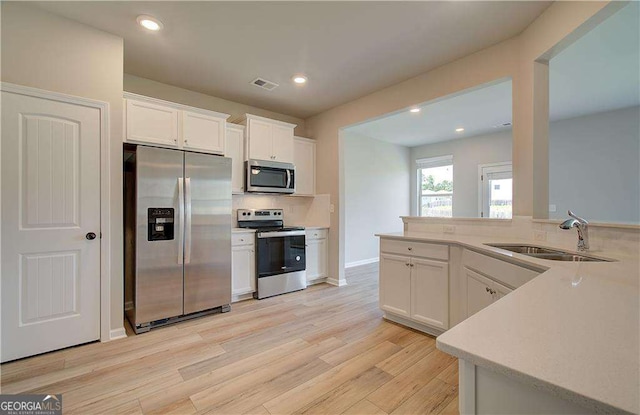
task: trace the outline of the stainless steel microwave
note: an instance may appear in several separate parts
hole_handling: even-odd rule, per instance
[[[251,159],[245,162],[246,172],[246,191],[256,193],[278,193],[291,194],[295,192],[295,165],[288,163]]]

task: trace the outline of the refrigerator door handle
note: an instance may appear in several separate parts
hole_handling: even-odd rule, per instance
[[[183,264],[184,248],[184,213],[185,209],[184,204],[184,180],[182,177],[178,177],[178,218],[179,222],[178,241],[178,255],[177,264]]]
[[[189,264],[191,257],[191,239],[192,213],[191,190],[191,184],[190,179],[188,176],[185,180],[185,218],[186,222],[185,227],[185,264]]]

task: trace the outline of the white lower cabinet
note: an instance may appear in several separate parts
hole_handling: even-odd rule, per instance
[[[380,308],[385,311],[404,317],[410,317],[411,311],[411,260],[409,257],[386,254],[380,254],[380,267],[379,294]]]
[[[448,263],[444,262],[413,258],[411,262],[411,269],[412,273],[411,284],[411,318],[422,323],[445,330],[448,328],[449,308],[449,268]]]
[[[381,241],[380,268],[380,306],[387,314],[387,318],[393,319],[393,315],[406,319],[400,323],[413,323],[418,328],[428,332],[437,333],[444,331],[449,327],[449,274],[448,253],[447,247],[442,245],[400,241]],[[427,255],[433,255],[437,259],[417,257],[416,253]],[[407,252],[412,255],[397,255],[396,252]],[[383,250],[393,252],[388,253]]]
[[[306,230],[306,273],[307,283],[313,284],[313,283],[322,281],[327,278],[328,262],[328,247],[327,230],[325,229],[314,230]]]
[[[248,298],[252,296],[252,293],[256,291],[256,265],[255,256],[254,235],[251,233],[232,234],[232,300],[237,301],[243,298]]]
[[[466,297],[467,317],[471,316],[511,292],[512,290],[507,287],[492,280],[466,267],[463,267],[463,274],[466,281]]]

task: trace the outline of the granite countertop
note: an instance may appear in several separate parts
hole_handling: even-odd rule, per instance
[[[454,244],[510,262],[540,269],[541,274],[513,292],[455,326],[437,338],[437,346],[440,350],[477,365],[517,379],[537,389],[545,390],[564,399],[580,404],[597,412],[618,412],[638,413],[640,409],[640,326],[639,289],[640,273],[638,257],[630,257],[614,252],[590,251],[588,255],[614,259],[618,262],[564,262],[539,259],[483,245],[487,243],[516,243],[536,245],[567,250],[545,242],[491,237],[418,233],[377,234],[377,237]]]

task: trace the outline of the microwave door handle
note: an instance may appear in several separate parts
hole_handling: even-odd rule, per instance
[[[287,175],[287,183],[286,187],[287,189],[291,188],[291,171],[290,169],[286,169]]]

